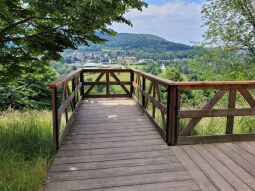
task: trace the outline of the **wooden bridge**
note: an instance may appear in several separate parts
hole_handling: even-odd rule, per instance
[[[54,142],[57,152],[56,157],[49,172],[44,190],[109,190],[113,191],[146,190],[245,190],[255,190],[255,141],[255,135],[251,133],[247,134],[234,134],[234,116],[250,116],[255,115],[255,101],[253,93],[255,86],[255,81],[223,82],[175,82],[151,75],[137,70],[125,69],[82,69],[74,72],[48,85],[52,89],[53,123]],[[227,117],[224,135],[202,135],[196,136],[193,132],[200,120],[205,117],[223,117]],[[214,90],[210,100],[204,105],[191,110],[183,109],[181,100],[186,91],[193,90],[204,91]],[[245,101],[244,108],[236,107],[236,101],[241,97]],[[225,99],[228,108],[218,108],[216,103]],[[103,85],[106,92],[94,91],[93,89],[97,88],[100,90]],[[189,119],[184,125],[179,123],[182,118]],[[197,143],[214,143],[212,144],[195,144]]]

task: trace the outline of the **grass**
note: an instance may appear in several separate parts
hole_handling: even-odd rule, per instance
[[[0,113],[0,177],[0,190],[3,191],[15,191],[13,190],[26,191],[41,190],[42,184],[45,179],[48,168],[52,160],[54,151],[52,141],[51,111],[39,111],[31,110],[23,111],[7,110],[7,111]]]

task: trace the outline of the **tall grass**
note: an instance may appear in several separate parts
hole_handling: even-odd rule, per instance
[[[47,170],[52,160],[54,148],[52,142],[52,136],[51,113],[48,111],[38,111],[32,110],[22,111],[9,110],[0,113],[0,191],[12,191],[21,190],[27,191],[40,190],[43,182],[46,176]]]

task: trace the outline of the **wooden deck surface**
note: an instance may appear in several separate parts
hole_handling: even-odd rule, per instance
[[[131,99],[94,99],[85,101],[80,107],[70,132],[60,149],[49,172],[45,190],[59,191],[70,190],[104,190],[119,191],[142,190],[150,191],[161,190],[200,190],[198,185],[165,143],[155,129]]]
[[[255,142],[237,142],[233,143],[224,143],[196,145],[192,145],[169,147],[186,168],[194,179],[199,185],[202,190],[209,190],[236,191],[234,190],[243,191],[248,191],[255,190]]]
[[[136,105],[132,99],[94,99],[86,100],[80,107],[77,115],[70,131],[59,151],[48,174],[48,179],[46,183],[45,190],[63,191],[68,190],[123,191],[156,191],[171,190],[175,191],[208,190],[238,190],[242,191],[255,190],[255,142],[248,142],[184,146],[180,146],[168,147],[154,128]]]

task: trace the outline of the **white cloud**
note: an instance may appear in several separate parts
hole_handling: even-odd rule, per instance
[[[157,5],[149,5],[149,7],[141,12],[140,11],[132,10],[125,15],[128,19],[132,21],[133,27],[128,26],[123,24],[113,24],[113,28],[118,32],[139,33],[154,34],[165,38],[168,40],[176,42],[186,43],[190,44],[190,42],[195,41],[201,41],[202,39],[203,28],[201,28],[202,22],[200,13],[201,11],[201,4],[192,2],[193,3],[187,3],[183,1],[178,0],[176,1],[168,2],[163,4]]]

